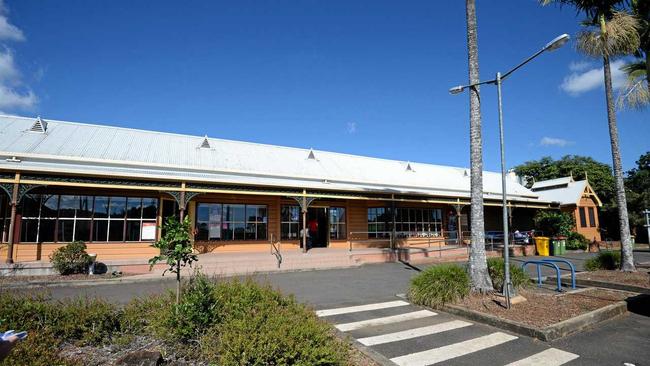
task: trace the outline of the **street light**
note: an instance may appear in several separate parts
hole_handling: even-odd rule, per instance
[[[561,47],[568,42],[570,38],[568,34],[562,34],[549,42],[540,50],[507,72],[502,75],[497,71],[495,79],[476,83],[468,85],[461,85],[450,88],[449,92],[454,95],[462,93],[467,88],[485,84],[492,84],[497,86],[498,104],[499,127],[501,162],[502,197],[503,215],[504,253],[504,265],[505,273],[503,293],[506,299],[507,308],[511,307],[510,296],[515,293],[510,279],[509,262],[509,248],[507,200],[506,185],[505,154],[503,122],[501,84],[508,76],[541,54],[546,51],[553,51]]]

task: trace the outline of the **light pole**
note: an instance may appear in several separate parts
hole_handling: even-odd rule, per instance
[[[488,84],[497,85],[499,126],[501,171],[502,189],[503,223],[504,247],[504,279],[503,294],[506,299],[507,308],[511,307],[510,296],[515,293],[510,279],[509,260],[509,236],[507,204],[506,181],[505,154],[504,138],[502,104],[502,97],[501,86],[503,81],[515,71],[546,51],[552,51],[559,48],[568,42],[570,38],[568,34],[562,34],[549,42],[540,50],[504,74],[497,72],[495,79],[468,85],[462,85],[450,88],[449,91],[452,94],[458,94],[462,92],[467,88],[473,88],[479,85]]]
[[[644,226],[646,227],[648,236],[648,241],[650,244],[650,210],[648,209],[647,209],[643,211],[644,216],[645,214],[646,223]]]

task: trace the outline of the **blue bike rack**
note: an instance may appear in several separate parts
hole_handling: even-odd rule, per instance
[[[560,269],[555,263],[541,260],[528,260],[523,263],[521,267],[524,272],[526,272],[526,265],[531,264],[535,264],[537,269],[538,281],[538,286],[541,286],[542,282],[541,273],[541,266],[544,266],[556,269],[557,279],[557,291],[560,292],[562,291],[560,277]]]
[[[545,258],[546,259],[542,259],[542,261],[553,263],[554,262],[561,263],[565,263],[568,265],[571,272],[571,281],[572,289],[576,289],[575,274],[575,268],[573,264],[569,261],[565,259]]]

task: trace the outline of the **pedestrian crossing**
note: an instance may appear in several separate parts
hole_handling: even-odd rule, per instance
[[[516,336],[495,330],[489,327],[458,319],[450,315],[422,309],[402,300],[397,300],[318,310],[315,314],[331,323],[339,330],[351,336],[363,345],[368,346],[394,364],[400,366],[425,366],[439,364],[470,365],[477,364],[477,359],[483,365],[529,366],[560,366],[577,359],[578,355],[522,339]]]

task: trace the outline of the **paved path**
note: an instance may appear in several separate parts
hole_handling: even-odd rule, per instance
[[[513,335],[493,327],[481,325],[442,312],[438,314],[410,320],[400,317],[395,323],[368,325],[368,322],[355,325],[346,325],[346,333],[357,339],[365,339],[369,344],[381,340],[400,339],[395,341],[369,345],[389,359],[461,343],[461,345],[443,349],[447,353],[454,349],[455,355],[468,344],[462,342],[478,338],[481,346],[494,343],[495,339],[504,340],[512,336],[516,337],[499,344],[446,360],[442,364],[469,365],[502,365],[529,357],[552,348],[580,356],[566,365],[622,365],[625,361],[639,366],[650,364],[650,317],[634,314],[604,324],[594,329],[549,344],[526,337]],[[271,274],[257,277],[259,281],[267,281],[285,293],[293,293],[299,301],[311,304],[316,310],[328,310],[356,306],[370,306],[372,309],[355,312],[334,314],[321,313],[325,319],[337,325],[366,321],[376,318],[383,318],[423,310],[412,305],[378,308],[375,304],[402,300],[395,295],[405,292],[412,277],[426,266],[411,266],[400,263],[388,263],[361,266],[356,268]],[[173,280],[143,283],[108,285],[74,288],[70,287],[54,288],[50,290],[54,298],[81,296],[101,296],[117,303],[127,303],[131,298],[174,288]],[[417,331],[417,337],[410,338],[400,331],[437,325],[451,322],[456,322],[443,326],[451,329],[425,335],[435,327]],[[502,333],[508,336],[499,335],[491,338],[479,338],[495,333]],[[472,325],[460,327],[458,321],[466,322]],[[549,351],[541,356],[553,355],[556,351]]]

